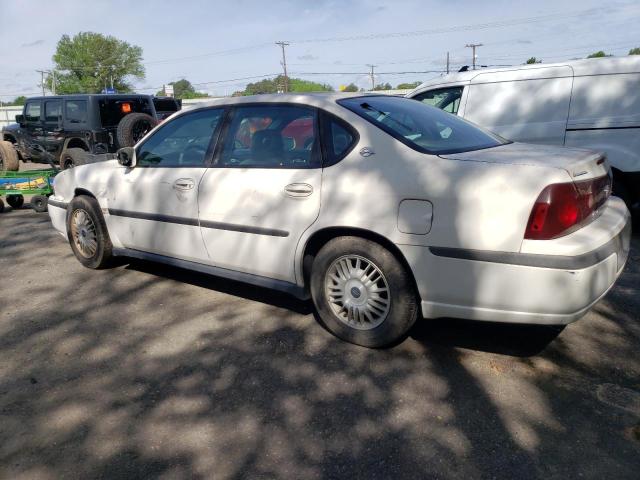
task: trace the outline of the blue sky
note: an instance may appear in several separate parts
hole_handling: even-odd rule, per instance
[[[34,70],[52,68],[51,56],[61,35],[89,31],[113,35],[143,48],[147,76],[135,86],[142,92],[152,92],[164,83],[184,77],[211,94],[229,94],[253,80],[231,80],[281,72],[280,49],[273,43],[279,39],[291,42],[286,52],[291,75],[330,83],[336,87],[353,82],[364,88],[369,85],[367,64],[377,64],[377,82],[397,83],[431,78],[439,73],[396,73],[443,69],[447,50],[455,66],[471,63],[471,52],[466,43],[484,43],[478,51],[478,63],[490,65],[522,64],[531,55],[549,62],[580,57],[599,49],[621,56],[633,47],[640,47],[640,2],[623,0],[607,2],[586,0],[491,1],[451,0],[398,1],[332,0],[209,1],[197,0],[150,1],[0,0],[0,100],[37,93],[40,75]]]

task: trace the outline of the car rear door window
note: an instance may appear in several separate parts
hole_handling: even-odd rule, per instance
[[[275,105],[256,105],[235,107],[217,166],[223,167],[284,168],[315,168],[321,165],[319,153],[317,119],[316,110],[311,107],[273,104]]]
[[[413,98],[427,104],[438,108],[452,114],[457,114],[464,87],[460,86],[461,87],[454,87],[432,90],[418,94]]]
[[[212,141],[216,136],[224,114],[224,108],[214,108],[194,111],[178,117],[166,123],[143,143],[136,152],[137,165],[149,167],[204,167]]]
[[[41,118],[41,106],[40,102],[28,102],[25,109],[25,120],[28,122],[40,122]]]
[[[86,123],[87,117],[87,100],[67,100],[65,103],[66,114],[66,118],[67,122],[76,124],[81,123]]]

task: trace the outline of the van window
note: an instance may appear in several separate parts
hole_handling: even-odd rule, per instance
[[[452,87],[432,90],[420,93],[413,98],[427,104],[438,108],[452,114],[457,114],[459,108],[460,102],[464,87],[460,86],[456,87]]]
[[[438,109],[407,98],[386,96],[375,96],[371,95],[338,100],[338,103],[352,111],[411,148],[420,152],[439,155],[444,154],[464,152],[495,147],[509,142],[458,117],[444,112]]]

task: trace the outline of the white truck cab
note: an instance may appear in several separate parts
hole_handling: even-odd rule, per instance
[[[605,152],[614,174],[614,193],[623,198],[629,206],[640,206],[640,55],[618,58],[604,58],[580,60],[554,64],[537,64],[495,69],[484,69],[456,73],[433,79],[421,85],[406,96],[416,99],[467,119],[511,140],[529,143],[560,145],[592,149]]]

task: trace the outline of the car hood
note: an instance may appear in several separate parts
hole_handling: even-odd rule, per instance
[[[481,162],[555,168],[564,170],[577,179],[585,179],[606,174],[609,166],[603,160],[604,154],[590,150],[546,145],[538,145],[519,143],[511,143],[486,149],[439,156],[448,159]]]
[[[1,128],[0,131],[15,131],[19,130],[19,125],[16,123],[12,123]]]

